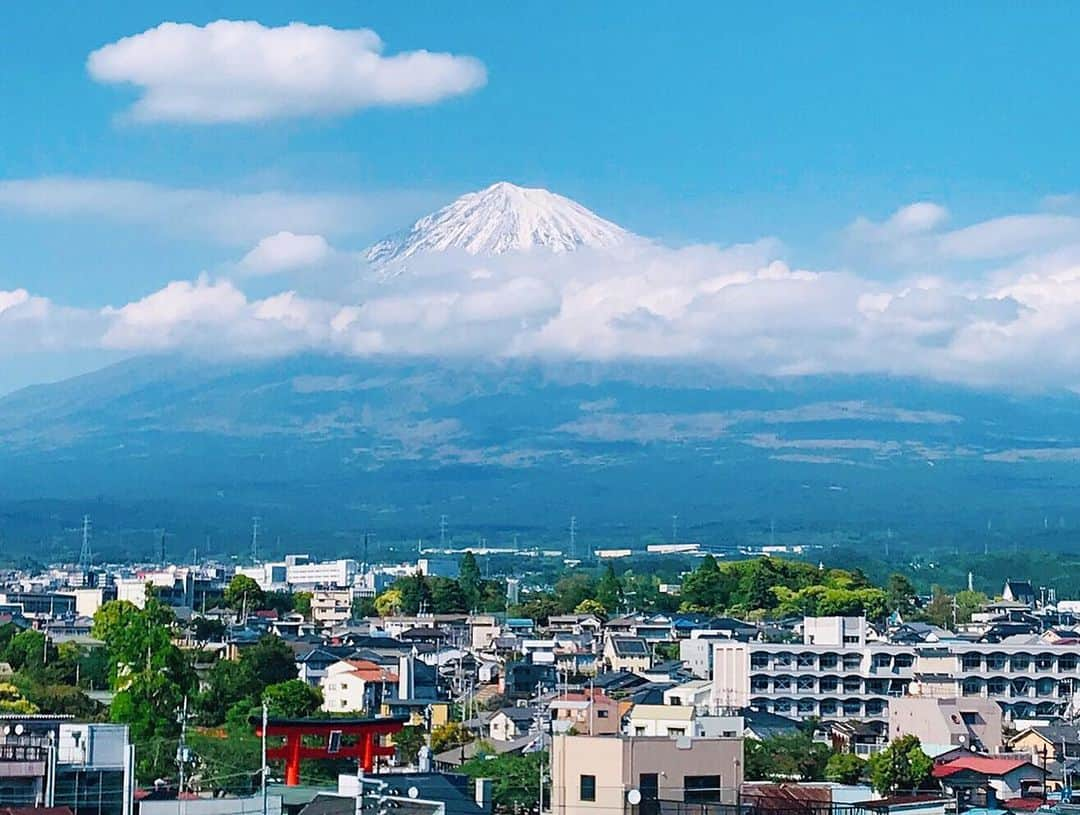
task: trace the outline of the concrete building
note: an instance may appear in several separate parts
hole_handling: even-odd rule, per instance
[[[314,623],[322,627],[333,628],[343,624],[352,618],[352,594],[351,589],[335,589],[319,588],[312,591],[311,606],[311,616]]]
[[[864,624],[848,618],[807,618],[803,644],[714,642],[713,705],[728,707],[752,707],[800,719],[854,719],[887,721],[890,700],[905,694],[911,682],[918,681],[929,695],[988,699],[1000,704],[1005,714],[1018,718],[1061,715],[1080,687],[1080,653],[1074,645],[1046,643],[1036,638],[1017,643],[978,643],[956,640],[928,644],[867,641]]]
[[[597,689],[580,693],[567,692],[556,697],[549,705],[552,729],[556,733],[568,733],[571,729],[582,735],[612,735],[620,732],[619,702]]]
[[[718,802],[734,804],[743,778],[743,739],[695,739],[691,738],[559,735],[552,738],[551,766],[552,788],[551,811],[553,815],[631,815],[642,805],[663,801],[694,803]],[[633,801],[638,795],[628,796],[632,790],[641,796],[637,805]]]
[[[697,735],[694,707],[686,706],[637,704],[631,710],[627,722],[625,734],[636,737],[692,737]]]
[[[67,807],[76,815],[129,815],[134,788],[133,757],[126,725],[73,723],[62,717],[2,715],[0,719],[0,807]]]
[[[941,697],[911,695],[889,700],[889,740],[906,735],[915,735],[925,744],[958,746],[978,752],[996,753],[1001,751],[1003,744],[1001,707],[995,702],[985,698]]]

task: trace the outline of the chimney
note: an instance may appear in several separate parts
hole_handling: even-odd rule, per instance
[[[477,778],[475,781],[475,802],[484,812],[490,814],[493,808],[493,799],[492,795],[493,781],[489,778]]]

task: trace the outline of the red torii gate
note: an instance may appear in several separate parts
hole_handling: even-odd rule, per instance
[[[408,718],[381,718],[341,719],[292,719],[272,718],[267,721],[267,738],[282,737],[285,744],[267,748],[267,759],[284,760],[286,769],[285,782],[287,786],[297,786],[300,782],[300,761],[307,759],[355,758],[366,773],[373,771],[376,756],[390,757],[394,755],[395,747],[379,744],[379,737],[401,732]],[[325,740],[321,746],[305,746],[302,739],[308,736],[318,736]],[[257,737],[263,736],[261,719],[252,719]],[[344,736],[356,737],[355,744],[344,744],[342,740]]]

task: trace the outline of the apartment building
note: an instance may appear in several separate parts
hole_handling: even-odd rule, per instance
[[[735,803],[743,778],[743,740],[739,738],[646,737],[557,735],[553,737],[551,759],[552,792],[551,815],[612,815],[659,811],[658,801],[693,803]]]
[[[353,598],[351,590],[345,589],[333,589],[319,588],[312,593],[311,604],[311,616],[314,623],[323,627],[332,628],[339,626],[349,621],[352,616],[352,602]]]
[[[867,640],[865,621],[860,618],[806,618],[802,644],[718,642],[714,644],[713,704],[724,708],[751,705],[760,710],[797,718],[888,720],[890,699],[904,695],[914,680],[925,688],[934,687],[932,695],[989,699],[1000,704],[1005,712],[1017,718],[1060,715],[1080,688],[1080,648],[1074,644],[1051,644],[1032,637],[1019,642],[985,644],[952,639],[930,644],[904,644]]]

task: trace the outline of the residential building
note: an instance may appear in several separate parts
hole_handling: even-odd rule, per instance
[[[553,736],[551,758],[552,792],[551,815],[630,815],[648,810],[639,808],[661,801],[693,803],[735,803],[743,778],[743,743],[741,738],[701,739],[660,737],[590,736]],[[632,789],[640,793],[640,804],[635,804],[627,795]]]
[[[932,774],[955,799],[960,812],[973,804],[993,809],[994,802],[1024,796],[1033,790],[1042,788],[1047,772],[1024,757],[990,757],[975,755],[966,755],[934,766]]]
[[[321,682],[324,700],[322,707],[325,711],[334,713],[347,712],[363,712],[374,713],[386,699],[394,698],[397,693],[399,675],[386,667],[367,660],[347,659],[329,666]]]
[[[712,691],[712,681],[705,679],[696,679],[665,690],[663,696],[665,705],[686,706],[694,708],[700,712],[707,712],[711,709]]]
[[[493,740],[505,742],[511,741],[527,734],[536,728],[537,722],[537,712],[535,708],[527,707],[505,707],[495,712],[488,723],[489,735]]]
[[[573,730],[582,735],[610,735],[618,733],[620,728],[619,703],[599,690],[593,689],[580,693],[565,692],[551,701],[549,707],[553,732],[564,733]]]
[[[313,622],[324,627],[333,628],[343,624],[352,618],[352,604],[353,598],[351,589],[339,589],[317,588],[312,592],[311,603],[311,617]]]
[[[807,618],[802,644],[714,642],[713,704],[724,707],[751,707],[797,718],[888,720],[889,701],[905,694],[912,681],[918,681],[928,695],[989,699],[1001,705],[1003,712],[1016,718],[1061,715],[1080,686],[1080,653],[1074,645],[1051,644],[1034,637],[998,643],[980,643],[957,639],[928,643],[898,643],[866,640],[865,623],[843,618]]]
[[[625,671],[634,672],[647,671],[652,665],[651,651],[646,640],[640,637],[624,636],[609,636],[605,643],[603,658],[608,670],[614,672]]]
[[[654,737],[659,736],[671,738],[684,736],[692,737],[697,735],[695,719],[696,713],[693,707],[686,706],[637,704],[630,711],[625,731],[627,735],[637,737]]]
[[[921,695],[909,695],[890,700],[888,736],[890,740],[906,735],[916,735],[922,743],[938,745],[953,745],[984,753],[998,753],[1003,748],[1001,707],[991,699],[963,697],[937,697]]]

